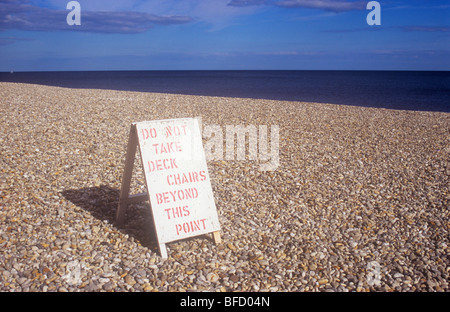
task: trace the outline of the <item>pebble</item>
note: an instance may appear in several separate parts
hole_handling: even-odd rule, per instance
[[[149,93],[72,89],[0,82],[0,123],[5,131],[1,131],[0,203],[0,291],[79,292],[104,291],[298,291],[348,292],[367,291],[449,291],[449,193],[450,117],[449,113],[391,110],[328,104]],[[148,203],[130,205],[125,224],[120,228],[114,225],[129,129],[131,122],[154,119],[202,116],[202,125],[278,125],[280,129],[280,165],[276,170],[262,172],[257,161],[208,160],[208,167],[221,225],[222,245],[216,246],[208,237],[198,237],[168,244],[169,259],[161,259],[156,248]],[[137,164],[131,190],[133,194],[146,190],[142,169]]]

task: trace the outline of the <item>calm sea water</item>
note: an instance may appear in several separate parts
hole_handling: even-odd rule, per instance
[[[20,82],[77,88],[90,88],[200,95],[253,98],[327,103],[396,109],[450,112],[450,72],[404,71],[87,71],[83,72],[34,72],[0,73],[0,81]]]

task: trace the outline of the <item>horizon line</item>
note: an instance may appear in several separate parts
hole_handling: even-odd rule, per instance
[[[90,69],[88,70],[47,70],[13,71],[15,70],[7,71],[0,71],[1,74],[28,73],[46,73],[69,72],[145,72],[163,72],[161,71],[170,72],[182,71],[185,72],[197,72],[220,71],[227,72],[238,71],[242,72],[247,71],[258,71],[260,72],[265,71],[269,72],[270,71],[356,71],[354,72],[368,71],[377,72],[375,71],[384,72],[390,71],[403,72],[449,72],[450,69],[123,69],[101,70]]]

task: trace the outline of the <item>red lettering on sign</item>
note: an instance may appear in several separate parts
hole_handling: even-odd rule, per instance
[[[173,191],[169,191],[160,193],[155,193],[157,200],[157,204],[165,204],[169,203],[174,202],[191,199],[194,199],[198,197],[198,190],[195,188],[189,188],[185,189]]]
[[[180,207],[168,208],[163,210],[167,213],[168,220],[182,217],[186,217],[190,215],[190,211],[188,210],[188,206],[178,206]]]
[[[196,232],[201,230],[205,230],[206,228],[205,220],[208,220],[205,218],[203,219],[195,220],[187,222],[176,224],[175,223],[175,227],[177,235],[179,235],[183,233],[187,233]]]
[[[178,167],[176,163],[176,159],[172,158],[168,159],[161,159],[150,161],[148,161],[148,164],[149,172],[164,170],[171,169],[178,169]]]
[[[169,186],[170,185],[178,185],[186,183],[199,182],[206,180],[206,171],[202,170],[198,172],[197,171],[191,172],[181,173],[169,174],[166,179]]]
[[[175,142],[170,142],[156,143],[152,145],[154,148],[155,154],[175,153],[180,152],[182,151],[181,144],[179,141],[173,141]]]
[[[155,128],[151,128],[149,129],[142,129],[142,134],[144,141],[150,138],[155,138],[157,137],[157,133]]]
[[[187,126],[185,125],[178,126],[178,125],[171,126],[169,125],[170,126],[165,127],[166,138],[170,136],[176,136],[185,135],[187,134],[186,129]]]

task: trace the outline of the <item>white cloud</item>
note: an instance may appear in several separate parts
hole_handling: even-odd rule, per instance
[[[355,10],[362,10],[366,9],[367,1],[355,1],[333,0],[281,0],[274,3],[278,6],[289,8],[295,8],[299,7],[304,8],[318,9],[323,10],[337,12],[341,12]]]
[[[352,1],[344,0],[231,0],[229,3],[230,6],[242,7],[246,6],[275,5],[280,7],[291,8],[307,8],[323,10],[327,11],[340,12],[355,10],[364,10],[367,3],[367,1],[356,0]]]
[[[158,0],[156,1],[145,1],[138,7],[147,12],[153,12],[154,14],[185,15],[192,17],[196,21],[209,25],[211,30],[219,29],[230,25],[235,22],[235,18],[255,14],[264,8],[252,7],[238,7],[229,5],[230,0],[164,0],[166,1]]]
[[[154,0],[150,1],[136,0],[96,0],[84,1],[80,0],[82,16],[82,26],[75,29],[81,31],[108,33],[137,33],[146,31],[157,25],[164,25],[197,22],[207,24],[210,31],[221,29],[237,23],[237,18],[252,15],[263,11],[275,6],[287,8],[311,8],[329,12],[340,12],[361,9],[365,10],[366,1],[322,0]],[[51,30],[76,30],[68,26],[65,22],[67,0],[1,0],[0,5],[0,31],[6,29],[39,30],[47,31]]]
[[[208,24],[209,30],[217,30],[234,24],[236,17],[251,15],[262,9],[248,6],[238,7],[229,5],[230,0],[153,0],[149,1],[139,0],[94,0],[86,1],[78,0],[81,6],[82,24],[78,30],[96,32],[108,32],[129,33],[146,31],[156,24],[171,24],[193,22]],[[25,30],[67,30],[67,25],[59,21],[65,22],[65,18],[61,19],[62,15],[67,14],[66,6],[69,0],[1,0],[0,5],[0,30],[15,28]],[[7,14],[13,19],[6,19]]]
[[[65,9],[65,5],[62,9],[57,9],[38,6],[35,4],[22,0],[9,0],[0,2],[0,31],[9,29],[13,29],[35,31],[62,31],[66,30],[105,33],[138,33],[146,31],[157,25],[166,25],[188,23],[193,20],[188,16],[164,16],[142,12],[130,11],[91,11],[82,8],[81,26],[68,26],[66,22],[66,17],[69,11]],[[105,1],[98,1],[99,3]]]

